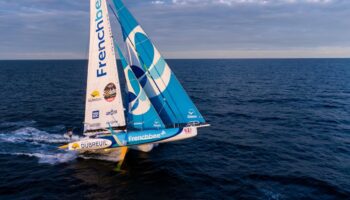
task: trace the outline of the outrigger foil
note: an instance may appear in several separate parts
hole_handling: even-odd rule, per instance
[[[197,128],[209,126],[184,89],[162,56],[121,0],[112,0],[114,6],[108,5],[106,0],[90,0],[90,39],[88,72],[87,79],[84,134],[86,138],[65,145],[59,148],[82,153],[107,153],[116,149],[121,149],[120,160],[124,159],[128,147],[148,152],[152,149],[154,144],[183,140],[197,136]],[[108,13],[109,8],[112,12],[120,25],[125,46],[124,53],[119,47],[114,39]],[[120,85],[116,55],[117,51],[121,61],[126,82],[127,95],[123,95]],[[128,107],[124,108],[123,100]]]

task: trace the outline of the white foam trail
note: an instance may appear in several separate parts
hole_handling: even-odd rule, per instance
[[[63,135],[55,134],[50,134],[44,131],[41,131],[35,128],[29,127],[25,127],[12,132],[13,133],[4,134],[0,134],[0,140],[5,141],[3,142],[18,143],[24,142],[43,143],[58,144],[63,143],[67,143],[71,141],[67,138],[64,138]],[[79,139],[78,135],[73,139]]]
[[[57,149],[59,145],[57,144],[62,144],[70,142],[70,140],[59,134],[51,134],[47,132],[39,130],[35,128],[31,127],[25,127],[17,130],[4,133],[0,134],[1,155],[24,156],[37,158],[39,163],[52,165],[69,162],[77,158],[77,154],[74,152],[65,152]],[[21,153],[17,151],[20,149]],[[16,146],[16,148],[13,147]]]
[[[116,150],[108,154],[79,155],[74,152],[65,152],[57,149],[59,145],[56,144],[63,144],[71,142],[69,138],[65,138],[63,134],[51,134],[45,131],[40,130],[32,127],[24,127],[17,130],[6,133],[0,133],[0,146],[2,143],[5,147],[1,149],[0,155],[25,156],[38,158],[38,163],[48,164],[52,164],[52,165],[69,162],[76,159],[78,156],[84,159],[102,160],[112,162],[119,162],[119,157],[120,151]],[[19,148],[13,148],[14,145],[21,148],[23,152],[16,152]],[[79,136],[75,135],[72,140],[80,140]],[[55,126],[54,129],[62,129],[61,126]],[[10,144],[6,148],[6,143]]]
[[[60,153],[54,154],[36,153],[0,153],[2,155],[22,156],[33,157],[35,157],[39,159],[39,163],[45,164],[49,164],[53,165],[62,163],[66,163],[75,160],[77,157],[78,156],[74,153]]]

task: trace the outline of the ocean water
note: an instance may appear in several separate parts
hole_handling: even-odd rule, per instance
[[[75,127],[77,132],[82,131],[84,108],[87,61],[0,61],[0,90],[1,94],[0,113],[0,199],[260,199],[264,200],[295,199],[350,199],[350,59],[258,59],[254,60],[169,60],[170,65],[206,119],[213,125],[209,128],[200,129],[198,138],[185,141],[161,145],[150,153],[129,152],[121,172],[116,172],[116,163],[101,160],[83,159],[74,154],[57,150],[57,146],[67,142],[62,136],[67,127]]]

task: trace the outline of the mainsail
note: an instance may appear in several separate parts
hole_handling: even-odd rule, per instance
[[[123,35],[130,54],[134,54],[138,59],[138,63],[130,63],[133,71],[165,124],[170,125],[177,124],[200,123],[205,123],[204,119],[183,88],[177,78],[159,52],[150,40],[147,35],[132,15],[124,5],[121,0],[112,0],[116,8],[116,14],[122,29]]]
[[[126,125],[122,100],[122,96],[119,81],[112,32],[109,19],[107,5],[105,0],[91,0],[90,3],[91,10],[90,23],[90,45],[89,54],[88,75],[87,86],[84,133],[103,130],[111,127],[114,129],[123,129]]]
[[[151,103],[130,67],[118,46],[117,47],[120,59],[124,69],[124,73],[127,85],[128,95],[128,101],[129,105],[128,108],[128,122],[127,124],[128,128],[135,129],[147,130],[156,129],[164,129],[165,127],[163,123],[155,109]]]

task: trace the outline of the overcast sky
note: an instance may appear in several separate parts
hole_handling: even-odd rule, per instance
[[[350,0],[344,0],[141,0],[124,0],[125,4],[132,12],[164,56],[168,58],[250,58],[311,57],[350,57]],[[89,0],[0,0],[0,59],[64,59],[87,58],[88,49],[89,13]]]

